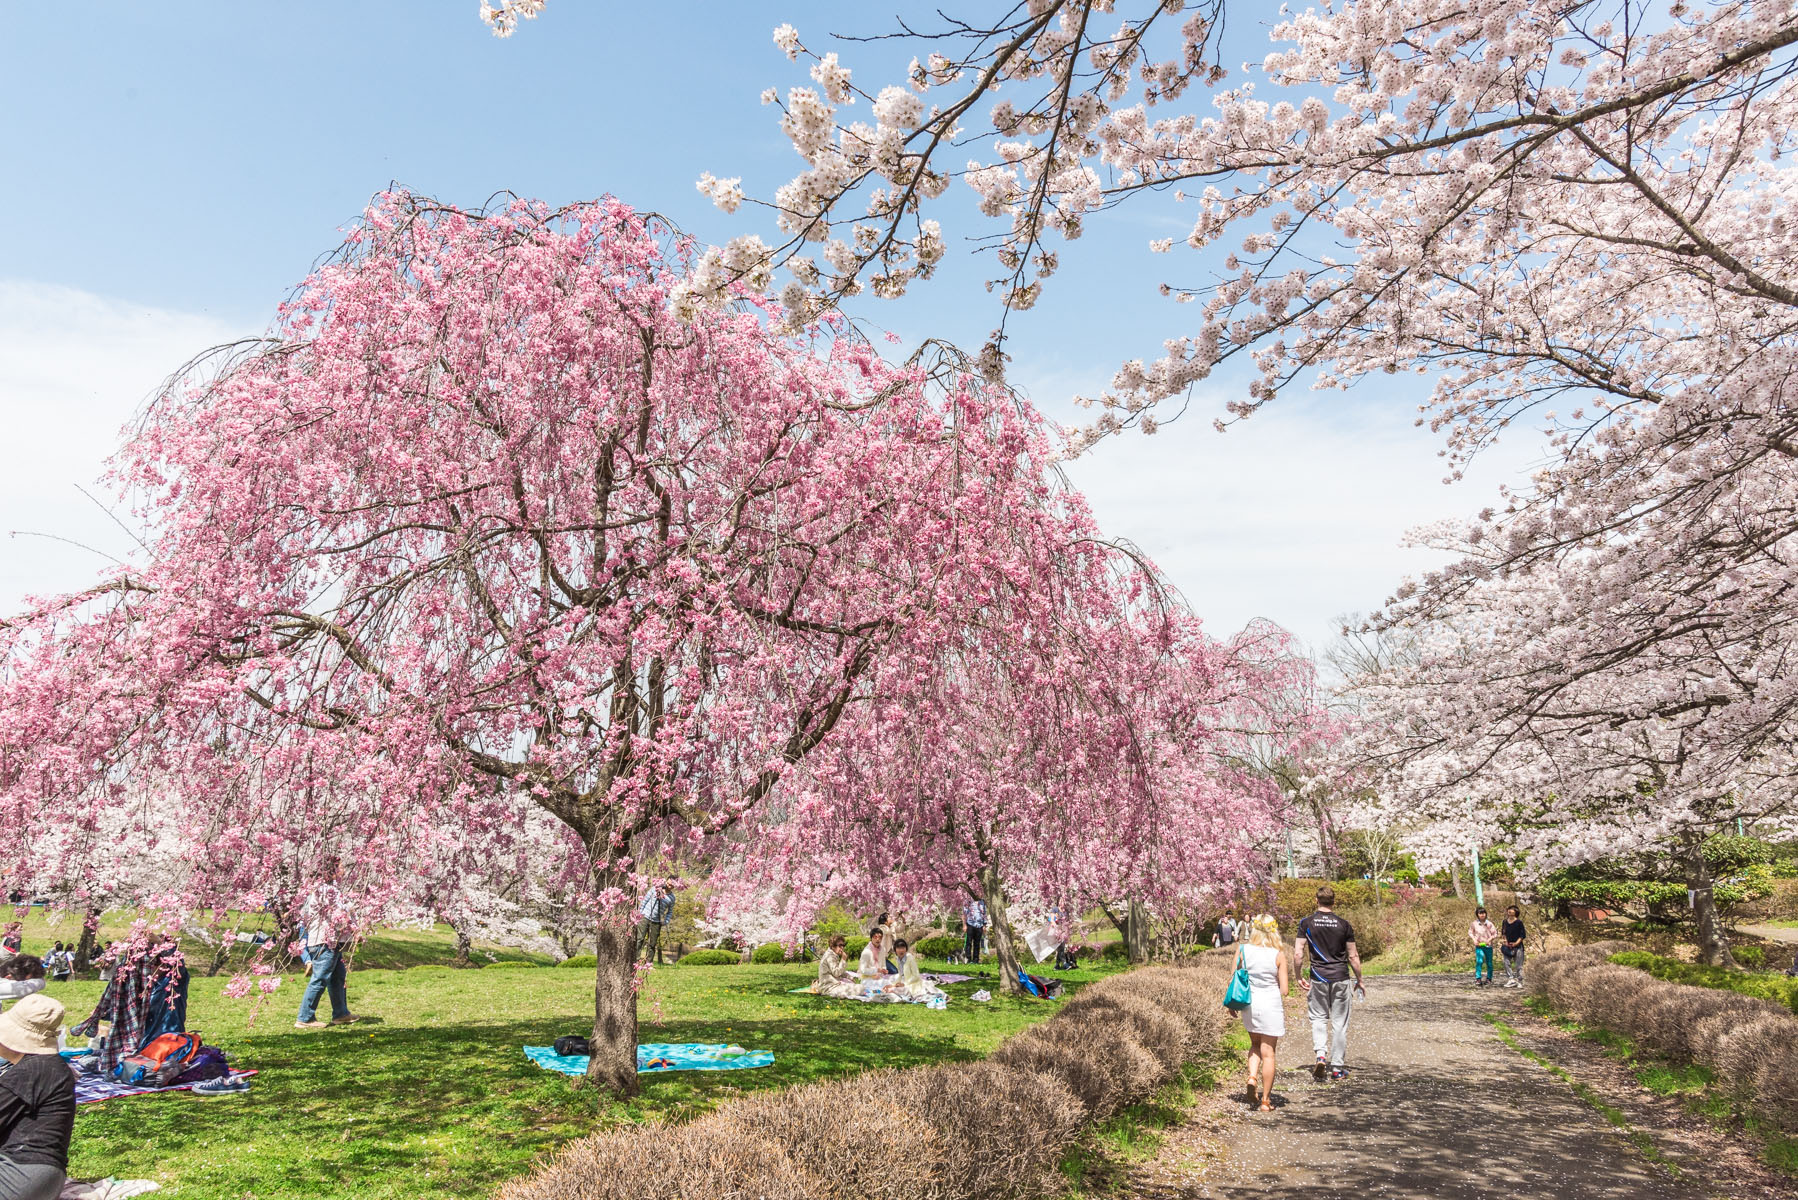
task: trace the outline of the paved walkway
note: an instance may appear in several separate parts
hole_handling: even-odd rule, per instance
[[[1463,974],[1371,978],[1366,1001],[1354,1009],[1350,1034],[1350,1078],[1340,1083],[1313,1084],[1309,1024],[1297,999],[1289,1003],[1274,1114],[1252,1114],[1226,1132],[1223,1158],[1189,1195],[1224,1197],[1263,1196],[1310,1200],[1332,1195],[1377,1200],[1701,1200],[1710,1194],[1687,1183],[1670,1181],[1561,1079],[1502,1044],[1484,1013],[1518,1008],[1520,992],[1472,988]]]
[[[1746,924],[1736,927],[1741,931],[1763,939],[1794,944],[1798,944],[1798,928],[1793,928],[1762,924]]]

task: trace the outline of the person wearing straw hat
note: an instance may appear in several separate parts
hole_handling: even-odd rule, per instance
[[[64,1005],[42,993],[26,996],[0,1017],[0,1057],[7,1065],[0,1073],[0,1200],[56,1200],[64,1186],[75,1112],[75,1074],[59,1055],[57,1039],[65,1017]]]

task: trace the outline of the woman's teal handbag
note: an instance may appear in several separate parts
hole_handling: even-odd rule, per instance
[[[1239,947],[1236,969],[1233,974],[1223,1001],[1224,1006],[1234,1012],[1238,1012],[1249,1007],[1252,1002],[1252,992],[1249,974],[1243,963],[1242,949]]]

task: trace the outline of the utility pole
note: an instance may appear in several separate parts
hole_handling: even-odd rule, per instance
[[[1298,878],[1294,862],[1294,842],[1292,829],[1289,825],[1286,831],[1286,865],[1288,878]]]
[[[1473,872],[1473,878],[1476,906],[1483,906],[1483,886],[1480,869],[1480,849],[1477,844],[1472,844],[1471,853]]]

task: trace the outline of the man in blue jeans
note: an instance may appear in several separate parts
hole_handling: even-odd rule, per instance
[[[984,932],[988,922],[988,909],[982,900],[976,898],[970,900],[964,908],[964,960],[969,963],[978,963],[983,952]]]
[[[306,945],[304,957],[310,966],[311,972],[294,1027],[309,1030],[327,1028],[327,1023],[317,1019],[316,1010],[320,999],[328,990],[332,1011],[331,1025],[349,1024],[358,1020],[347,1005],[345,952],[347,941],[335,887],[324,885],[306,903],[302,918]]]

